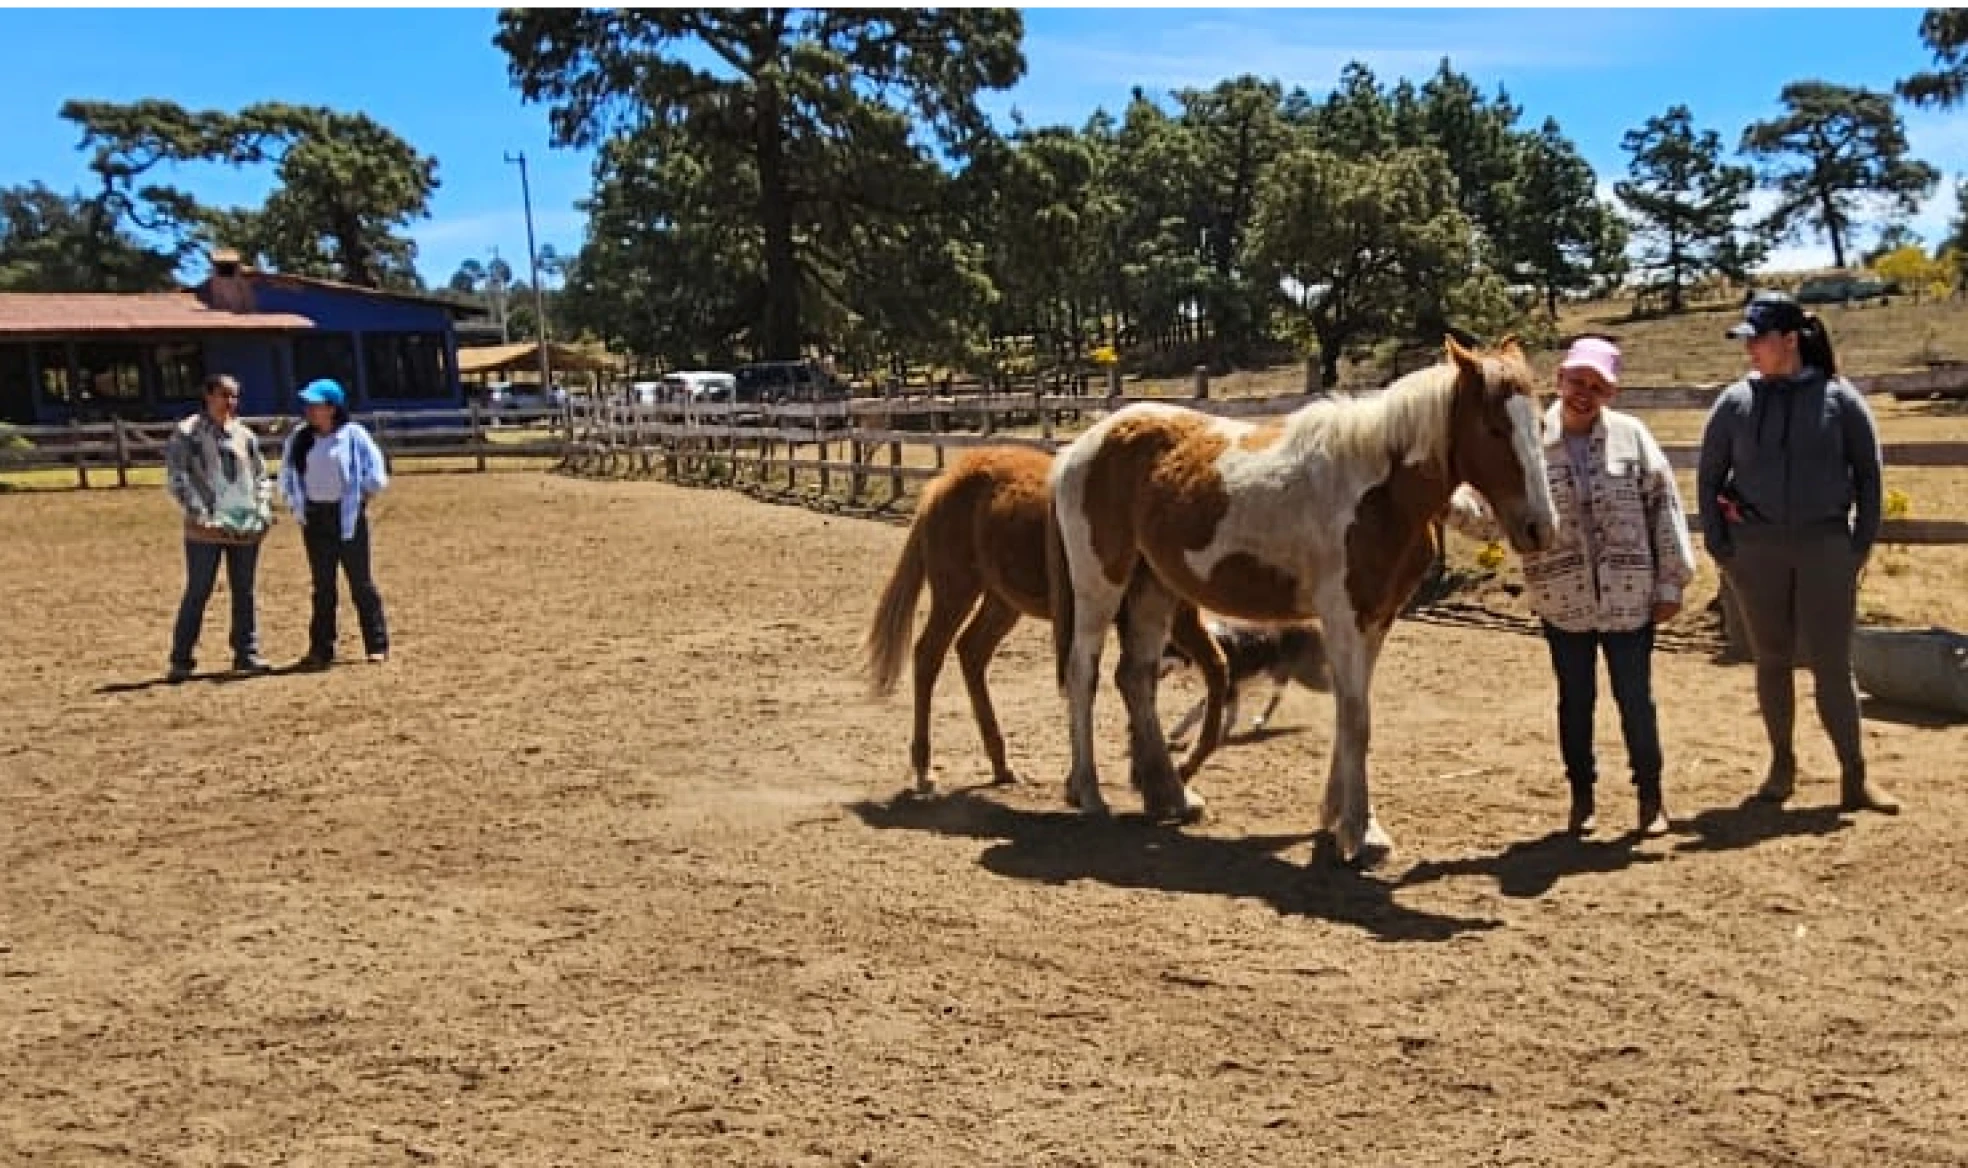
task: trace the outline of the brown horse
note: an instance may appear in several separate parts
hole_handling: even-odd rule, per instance
[[[1133,779],[1152,817],[1190,817],[1202,804],[1175,774],[1155,709],[1159,660],[1173,614],[1183,604],[1258,623],[1319,619],[1331,668],[1336,720],[1321,828],[1333,830],[1340,859],[1373,862],[1392,848],[1371,812],[1366,774],[1371,676],[1387,631],[1431,563],[1435,524],[1446,514],[1454,488],[1468,482],[1490,501],[1510,542],[1520,553],[1548,546],[1556,521],[1546,480],[1533,376],[1514,337],[1485,354],[1448,339],[1447,361],[1407,374],[1376,395],[1314,402],[1280,419],[1254,424],[1160,404],[1132,406],[1108,415],[1060,451],[1054,464],[1048,544],[1057,674],[1068,699],[1073,758],[1066,797],[1087,814],[1106,814],[1093,759],[1093,702],[1105,630],[1120,617],[1123,649],[1115,680],[1128,710]]]
[[[1045,545],[1052,454],[1022,446],[986,447],[966,453],[924,488],[907,541],[881,596],[863,647],[872,691],[877,697],[892,692],[899,678],[920,591],[927,582],[931,596],[930,614],[914,647],[914,724],[910,755],[918,792],[929,792],[930,706],[935,683],[953,638],[956,642],[962,673],[996,784],[1015,783],[986,682],[986,670],[999,645],[1023,616],[1049,620],[1051,606]],[[1227,675],[1221,653],[1192,607],[1173,613],[1168,633],[1189,658],[1199,663],[1209,693],[1203,731],[1182,768],[1183,779],[1191,778],[1220,742]]]

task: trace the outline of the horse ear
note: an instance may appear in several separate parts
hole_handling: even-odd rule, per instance
[[[1480,374],[1480,359],[1477,354],[1463,344],[1453,332],[1445,335],[1445,350],[1449,359],[1466,374]]]
[[[1495,347],[1496,352],[1505,357],[1513,357],[1521,360],[1526,358],[1518,337],[1515,333],[1509,333],[1504,336]]]

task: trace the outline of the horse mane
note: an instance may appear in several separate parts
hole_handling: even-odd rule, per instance
[[[1321,448],[1329,457],[1344,461],[1371,461],[1385,456],[1409,464],[1445,463],[1448,459],[1450,435],[1450,402],[1460,373],[1457,365],[1446,360],[1409,373],[1379,391],[1362,396],[1342,395],[1310,403],[1292,414],[1286,426],[1295,440]]]

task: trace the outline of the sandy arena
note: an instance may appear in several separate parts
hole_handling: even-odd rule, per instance
[[[401,476],[376,519],[377,565],[398,654],[387,667],[345,663],[330,673],[159,685],[183,569],[172,510],[159,489],[0,495],[5,732],[0,732],[0,1163],[25,1166],[1182,1165],[1953,1165],[1968,1163],[1967,727],[1868,719],[1874,771],[1910,805],[1899,819],[1837,815],[1835,774],[1800,674],[1802,790],[1789,810],[1739,810],[1764,763],[1749,672],[1683,653],[1657,659],[1675,835],[1629,846],[1632,805],[1609,694],[1600,706],[1601,840],[1552,839],[1565,813],[1544,646],[1528,636],[1407,621],[1395,631],[1375,687],[1374,795],[1399,852],[1370,877],[1308,862],[1332,714],[1326,697],[1294,693],[1265,737],[1225,748],[1200,778],[1213,818],[1193,830],[1082,822],[1061,806],[1066,732],[1041,626],[1021,624],[992,673],[1021,788],[992,790],[952,658],[938,692],[936,759],[944,797],[905,802],[908,697],[864,698],[855,650],[904,530],[709,491],[515,473]],[[291,517],[265,548],[260,604],[265,652],[283,665],[305,650],[305,564]],[[1102,686],[1103,777],[1110,801],[1130,813],[1117,694]],[[201,668],[226,664],[224,594],[208,612]],[[1195,695],[1188,681],[1164,693],[1171,716]],[[360,647],[344,600],[343,657]]]

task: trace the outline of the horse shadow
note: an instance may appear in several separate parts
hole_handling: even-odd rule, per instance
[[[1392,942],[1440,942],[1498,927],[1501,922],[1431,913],[1403,906],[1393,898],[1398,886],[1339,864],[1329,833],[1216,838],[1150,822],[1138,815],[1119,814],[1104,822],[1070,811],[1022,810],[982,798],[971,789],[933,796],[903,795],[889,801],[860,801],[847,808],[867,825],[880,830],[910,830],[992,842],[979,857],[980,866],[1001,877],[1055,885],[1083,879],[1121,888],[1260,900],[1282,915],[1317,918],[1358,927],[1380,940]],[[1296,865],[1277,854],[1309,840],[1315,845],[1310,864]]]

